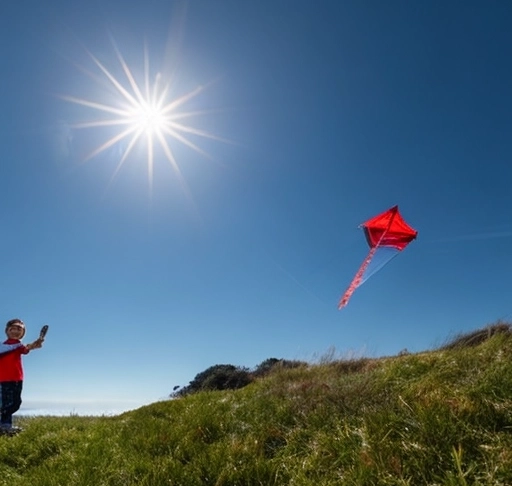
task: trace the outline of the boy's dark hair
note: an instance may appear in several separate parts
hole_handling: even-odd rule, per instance
[[[17,323],[22,324],[24,327],[24,324],[22,320],[18,318],[16,318],[9,320],[6,324],[6,329],[13,325]]]

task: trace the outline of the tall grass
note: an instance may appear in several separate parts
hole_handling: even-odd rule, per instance
[[[374,359],[328,360],[291,369],[278,369],[241,390],[203,392],[154,404],[114,417],[27,417],[19,420],[25,431],[14,437],[0,437],[0,485],[21,486],[190,486],[201,485],[234,486],[278,485],[311,486],[428,485],[433,486],[512,485],[512,336],[509,332],[489,333],[487,339],[421,353]]]

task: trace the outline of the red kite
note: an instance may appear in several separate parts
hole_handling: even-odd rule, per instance
[[[343,308],[348,302],[355,289],[359,286],[374,273],[381,268],[408,245],[417,235],[417,231],[407,224],[398,211],[398,206],[395,206],[390,209],[376,216],[361,224],[364,230],[367,242],[370,248],[370,251],[360,267],[353,280],[340,300],[338,305],[338,309]],[[369,272],[370,263],[379,249],[386,249],[387,257],[384,262],[380,262],[379,266],[371,272]]]

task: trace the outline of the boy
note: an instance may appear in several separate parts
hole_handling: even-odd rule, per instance
[[[25,333],[25,326],[22,320],[16,318],[7,322],[5,330],[8,339],[2,344],[12,346],[15,348],[0,355],[0,432],[13,433],[17,432],[21,429],[12,426],[12,416],[20,408],[22,401],[21,397],[23,381],[23,376],[22,355],[27,354],[33,349],[41,348],[44,339],[39,339],[25,346],[20,342]]]

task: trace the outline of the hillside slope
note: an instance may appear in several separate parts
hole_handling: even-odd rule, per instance
[[[26,431],[15,437],[0,437],[0,485],[104,486],[287,485],[512,485],[512,336],[509,324],[499,324],[457,339],[437,350],[376,359],[336,360],[289,369],[278,369],[240,390],[202,392],[154,404],[114,417],[34,417],[21,420]]]

